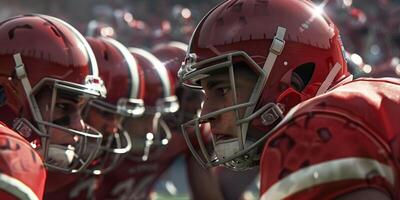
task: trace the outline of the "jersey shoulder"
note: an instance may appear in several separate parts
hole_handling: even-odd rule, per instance
[[[395,112],[400,113],[400,104],[399,98],[390,93],[395,91],[400,92],[399,84],[384,80],[360,80],[337,88],[326,94],[301,104],[288,113],[285,120],[277,130],[273,132],[266,142],[261,160],[261,192],[267,199],[318,199],[322,195],[333,198],[350,191],[365,187],[372,187],[394,196],[399,193],[399,179],[400,143],[399,138],[400,128],[395,119]],[[386,88],[390,91],[387,95],[381,88]]]
[[[304,102],[300,104],[290,111],[290,117],[304,114],[312,112],[315,113],[321,111],[333,114],[335,113],[365,124],[369,128],[380,138],[386,142],[393,140],[400,131],[400,123],[397,123],[396,119],[400,110],[400,79],[388,78],[375,79],[369,78],[362,78],[364,79],[359,79],[333,89],[325,94],[319,96]]]
[[[0,188],[3,192],[10,193],[15,196],[22,198],[22,197],[26,198],[27,197],[35,199],[41,199],[43,195],[44,186],[46,178],[46,172],[41,158],[37,152],[33,149],[29,143],[18,134],[4,125],[5,124],[0,124],[0,175]]]

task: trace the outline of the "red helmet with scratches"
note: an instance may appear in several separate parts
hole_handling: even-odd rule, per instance
[[[106,91],[102,81],[98,75],[97,64],[92,51],[85,39],[75,28],[63,21],[54,17],[36,14],[15,16],[0,23],[0,41],[1,45],[0,54],[0,84],[1,88],[0,119],[27,139],[32,145],[43,153],[45,163],[48,168],[65,172],[75,172],[85,169],[94,157],[100,146],[102,135],[86,126],[82,131],[64,125],[52,117],[55,110],[65,108],[55,108],[56,99],[63,96],[75,95],[86,98],[105,97]],[[75,138],[74,144],[52,144],[50,138],[51,130],[57,130],[61,133]],[[45,110],[40,110],[38,104],[38,95],[44,90],[49,91],[50,101],[46,103]],[[96,145],[90,150],[85,147],[89,141]],[[79,120],[80,116],[75,119],[71,118],[61,120],[64,121]],[[63,156],[65,160],[56,160]]]
[[[201,21],[192,36],[185,61],[179,73],[180,78],[183,83],[191,87],[200,88],[199,80],[211,76],[213,72],[226,71],[231,81],[232,93],[236,94],[235,79],[235,73],[243,69],[255,74],[255,84],[247,102],[242,102],[223,109],[203,111],[202,116],[185,124],[184,127],[200,127],[197,125],[208,121],[226,112],[237,112],[244,109],[244,116],[236,119],[238,138],[229,142],[229,151],[219,151],[219,146],[213,143],[214,151],[213,155],[208,154],[208,150],[203,148],[202,154],[198,154],[196,150],[189,144],[194,155],[202,165],[209,167],[219,165],[224,165],[236,170],[242,170],[247,169],[258,162],[259,154],[258,147],[262,147],[263,142],[268,135],[251,141],[247,134],[249,127],[263,132],[267,132],[274,128],[290,109],[301,102],[325,92],[335,84],[348,76],[346,62],[343,55],[343,49],[338,30],[328,17],[319,11],[310,1],[302,0],[272,0],[268,1],[252,0],[229,0],[223,2],[211,10]]]
[[[99,74],[103,81],[108,93],[106,99],[93,99],[88,103],[84,112],[84,117],[88,124],[102,132],[104,137],[101,151],[96,160],[92,164],[90,171],[95,174],[100,174],[105,173],[113,169],[120,161],[122,154],[129,152],[132,146],[130,138],[127,132],[122,128],[121,123],[125,117],[138,117],[142,115],[145,110],[143,100],[144,92],[144,77],[141,69],[132,55],[124,45],[117,41],[111,38],[100,37],[100,38],[87,37],[86,39],[93,50],[98,64]]]

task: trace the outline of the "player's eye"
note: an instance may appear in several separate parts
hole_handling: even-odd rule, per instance
[[[230,87],[218,87],[220,88],[216,88],[216,94],[219,96],[224,96],[230,91]]]
[[[68,111],[69,107],[69,105],[65,103],[56,103],[55,106],[57,109],[64,111]]]
[[[102,110],[101,113],[102,117],[106,119],[112,120],[115,116],[115,114],[108,111]]]

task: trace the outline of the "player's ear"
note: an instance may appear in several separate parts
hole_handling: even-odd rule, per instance
[[[303,90],[307,85],[310,81],[314,72],[315,66],[315,64],[310,62],[311,63],[306,63],[299,66],[293,70],[291,78],[291,87],[295,89],[296,91],[300,92],[304,91]]]
[[[285,105],[285,110],[289,111],[289,109],[307,99],[307,95],[306,97],[302,92],[306,88],[312,77],[314,72],[315,66],[315,64],[310,62],[311,63],[306,63],[299,66],[292,71],[288,72],[288,74],[284,76],[290,76],[290,87],[288,87],[285,91],[281,93],[277,99],[277,102],[282,103],[280,104]]]

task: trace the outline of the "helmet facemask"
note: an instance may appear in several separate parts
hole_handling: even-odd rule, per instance
[[[209,59],[197,64],[192,68],[201,67],[198,71],[189,74],[183,79],[197,81],[200,79],[205,79],[211,75],[220,74],[225,74],[229,83],[231,94],[230,98],[231,105],[224,105],[223,107],[212,109],[214,110],[188,122],[182,125],[182,129],[184,136],[196,158],[203,166],[208,167],[224,165],[235,170],[241,170],[246,169],[254,164],[258,159],[259,153],[256,147],[260,142],[256,142],[261,138],[252,138],[247,135],[249,125],[253,119],[260,116],[265,113],[272,113],[273,110],[276,114],[270,123],[275,122],[282,114],[279,108],[274,103],[268,104],[253,112],[257,103],[258,99],[262,92],[265,76],[261,68],[244,52],[235,52]],[[211,135],[210,141],[204,141],[208,138],[201,135],[201,127],[203,123],[211,122],[215,119],[227,113],[235,118],[234,138],[224,139],[217,133]],[[254,88],[244,100],[239,101],[239,94],[237,94],[237,84],[235,77],[244,75],[241,73],[235,75],[236,64],[239,59],[243,62],[250,71],[259,70],[254,73],[255,81]],[[193,137],[197,138],[198,144],[191,144],[193,140],[189,140]],[[200,154],[195,148],[196,146],[200,147]],[[207,65],[205,68],[200,65]],[[211,62],[213,65],[206,64]],[[208,151],[211,147],[211,152]]]
[[[116,167],[122,159],[124,154],[128,153],[132,148],[132,141],[127,131],[122,128],[121,123],[126,117],[130,117],[134,118],[142,116],[144,112],[144,105],[142,99],[134,99],[120,98],[116,105],[111,104],[99,99],[94,99],[89,102],[84,110],[83,115],[84,119],[90,124],[91,122],[96,123],[90,120],[93,114],[99,115],[105,119],[112,118],[110,122],[105,126],[111,126],[114,130],[109,130],[106,128],[101,128],[104,138],[99,152],[94,162],[92,163],[87,171],[92,174],[97,175],[107,173]],[[113,121],[117,119],[117,123]]]
[[[129,158],[133,160],[146,161],[150,159],[156,152],[160,152],[169,142],[172,137],[171,130],[161,117],[164,115],[168,115],[176,112],[179,108],[179,104],[176,96],[175,95],[157,99],[155,106],[144,105],[144,112],[139,116],[130,116],[124,119],[124,129],[129,130],[131,136],[132,144],[132,148],[133,154]],[[133,130],[135,126],[139,126],[148,127],[146,133],[137,133],[137,131]],[[140,130],[142,132],[145,130]]]
[[[221,108],[215,109],[211,112],[205,114],[182,125],[183,133],[191,151],[203,167],[210,167],[223,165],[234,170],[245,170],[250,168],[255,165],[259,159],[260,153],[256,147],[263,143],[268,134],[253,138],[248,135],[250,123],[259,116],[265,126],[276,125],[283,117],[283,112],[276,102],[272,102],[268,103],[256,109],[257,104],[267,82],[270,73],[277,57],[282,52],[285,42],[283,39],[285,32],[284,28],[279,27],[276,35],[271,45],[269,53],[262,68],[246,52],[240,51],[232,52],[224,54],[198,62],[196,62],[196,55],[189,53],[181,69],[178,73],[182,83],[187,86],[201,89],[198,82],[213,75],[217,71],[225,71],[227,74],[232,95],[231,100],[232,105],[225,105]],[[236,138],[225,139],[216,133],[211,134],[211,144],[205,141],[200,131],[202,123],[213,122],[211,121],[226,113],[230,113],[234,116],[235,132]],[[247,67],[256,74],[256,80],[253,89],[249,94],[247,101],[238,97],[235,76],[235,64],[239,61],[245,62]],[[192,133],[197,138],[198,146],[201,150],[200,154],[196,149],[196,145],[193,145],[190,139]],[[212,147],[211,155],[207,149],[210,144]],[[211,123],[212,130],[215,129]]]
[[[151,113],[147,113],[147,110],[142,117],[136,118],[125,118],[123,127],[127,130],[129,130],[130,136],[132,140],[132,150],[129,159],[137,161],[146,161],[151,159],[155,157],[158,153],[163,151],[169,142],[172,137],[172,133],[167,125],[161,118],[161,112]],[[137,127],[140,126],[140,129],[136,129],[133,127]]]
[[[186,87],[181,87],[177,86],[175,91],[178,98],[179,104],[179,111],[172,113],[167,113],[163,115],[163,120],[167,123],[170,128],[175,130],[180,129],[180,125],[196,117],[200,116],[201,110],[201,106],[204,101],[204,96],[203,92],[199,90]]]
[[[142,160],[144,161],[149,159],[151,149],[155,149],[160,150],[164,148],[168,144],[170,139],[172,138],[172,134],[170,128],[164,120],[164,116],[169,115],[176,113],[179,109],[179,103],[177,98],[174,94],[173,96],[169,96],[160,98],[156,101],[155,106],[146,106],[145,111],[145,115],[153,116],[152,122],[151,131],[147,133],[145,137],[137,137],[135,143],[140,149],[141,145],[144,149]]]
[[[148,113],[153,114],[158,113],[165,114],[174,113],[178,111],[179,109],[179,103],[177,98],[174,94],[173,96],[168,96],[163,98],[159,98],[156,102],[154,106],[152,106],[146,105],[146,107],[145,112]]]
[[[169,142],[172,137],[172,133],[167,123],[163,120],[163,116],[175,113],[179,110],[179,103],[177,97],[174,95],[161,98],[156,101],[155,109],[151,107],[146,107],[146,113],[154,116],[152,122],[152,132],[147,133],[145,138],[138,139],[140,140],[145,139],[145,141],[139,141],[140,143],[145,144],[144,149],[144,153],[141,160],[145,161],[148,160],[150,156],[152,156],[158,152],[161,152],[166,146]]]
[[[32,143],[33,147],[42,153],[45,164],[49,169],[61,171],[67,173],[75,173],[84,169],[92,161],[100,147],[102,137],[101,133],[85,125],[80,117],[80,106],[82,106],[91,98],[95,98],[105,95],[105,89],[100,78],[93,76],[87,76],[84,84],[79,84],[52,78],[42,78],[32,89],[20,55],[16,54],[14,58],[16,62],[16,68],[17,76],[21,81],[29,105],[32,121],[25,118],[17,118],[14,122],[14,130],[20,132],[22,136],[29,137],[33,130],[40,138],[40,142],[36,141]],[[72,127],[72,120],[77,127]]]

